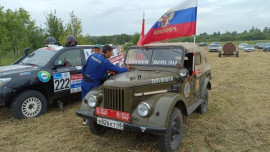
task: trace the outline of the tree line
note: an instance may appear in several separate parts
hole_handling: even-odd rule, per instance
[[[139,33],[131,34],[133,35],[125,34],[117,34],[109,36],[92,36],[88,34],[83,35],[82,26],[82,21],[77,17],[73,11],[69,13],[69,21],[65,24],[61,18],[57,17],[56,10],[50,12],[45,14],[46,20],[44,24],[45,26],[44,28],[37,25],[35,21],[31,19],[30,15],[25,9],[21,8],[15,11],[8,9],[4,11],[4,7],[0,6],[0,34],[1,32],[0,41],[0,56],[1,58],[7,55],[17,56],[23,54],[23,48],[29,47],[33,50],[44,46],[44,41],[46,37],[50,36],[55,37],[57,41],[64,45],[65,39],[68,35],[73,35],[77,38],[78,44],[84,45],[87,44],[107,44],[124,45],[124,49],[131,45],[136,45],[139,39],[140,35]],[[199,42],[206,41],[204,42],[219,41],[239,41],[262,40],[270,40],[270,27],[265,27],[263,30],[253,27],[249,30],[246,30],[241,33],[233,32],[228,31],[222,34],[219,32],[214,32],[213,34],[203,33],[196,36],[196,41]],[[171,42],[175,42],[179,41],[186,42],[193,42],[193,37],[184,37],[180,38],[169,40]]]
[[[270,27],[266,27],[262,30],[261,30],[257,28],[253,27],[249,30],[246,30],[240,33],[239,33],[235,31],[234,32],[226,31],[226,32],[222,34],[219,32],[215,32],[212,34],[202,33],[196,36],[196,41],[199,42],[212,42],[216,41],[220,42],[233,41],[251,41],[266,40],[270,40]],[[195,38],[191,37],[181,37],[183,38],[179,38],[170,40],[170,42],[175,42],[179,41],[184,42],[193,42]]]

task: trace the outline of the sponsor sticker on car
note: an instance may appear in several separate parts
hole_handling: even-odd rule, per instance
[[[40,81],[45,83],[49,81],[51,77],[50,73],[46,71],[41,71],[38,73],[38,77]]]
[[[54,84],[54,92],[63,91],[61,90],[66,90],[70,89],[70,73],[68,72],[64,73],[59,73],[53,74]]]
[[[19,73],[20,76],[24,76],[31,75],[31,72],[23,72]]]
[[[83,78],[82,74],[79,74],[75,75],[71,75],[71,87],[70,92],[73,93],[81,92],[81,88],[82,76]]]

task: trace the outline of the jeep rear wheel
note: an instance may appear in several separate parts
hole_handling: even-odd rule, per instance
[[[159,135],[158,143],[158,147],[160,151],[169,151],[167,152],[175,151],[178,147],[181,141],[183,132],[183,120],[182,115],[180,109],[176,108],[174,108],[171,113],[167,130],[164,135],[160,136]]]
[[[47,108],[47,104],[46,99],[44,96],[44,95],[37,91],[33,90],[28,90],[30,91],[25,91],[19,94],[14,98],[12,103],[11,106],[11,110],[14,117],[14,118],[19,119],[29,118],[33,117],[37,117],[45,113]]]
[[[98,136],[100,136],[104,134],[106,132],[107,128],[103,126],[99,125],[94,121],[92,120],[88,120],[89,122],[88,123],[89,129],[91,132],[92,133]]]
[[[205,95],[203,99],[204,100],[201,104],[197,109],[197,113],[202,114],[206,113],[208,109],[208,99],[209,101],[208,96],[208,89],[206,89],[206,91]]]

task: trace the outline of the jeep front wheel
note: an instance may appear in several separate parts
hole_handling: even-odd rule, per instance
[[[47,104],[46,99],[44,96],[44,95],[37,91],[33,90],[28,90],[30,91],[25,91],[15,96],[11,105],[11,110],[14,117],[14,118],[19,119],[29,118],[33,117],[37,117],[45,113],[47,108]]]
[[[158,147],[160,151],[169,151],[167,152],[175,151],[178,147],[181,141],[183,132],[183,120],[181,112],[179,108],[174,108],[171,113],[167,130],[164,135],[160,136],[159,135],[158,143]]]
[[[95,135],[100,136],[104,134],[106,132],[107,128],[103,126],[99,125],[94,121],[92,120],[88,120],[89,122],[88,123],[89,129],[91,132],[92,133]]]

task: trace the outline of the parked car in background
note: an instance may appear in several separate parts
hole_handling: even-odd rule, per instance
[[[222,47],[218,44],[210,44],[208,47],[209,52],[216,52],[220,51]]]
[[[254,47],[259,49],[263,49],[263,48],[265,44],[266,43],[256,43]]]
[[[266,43],[263,48],[263,51],[270,51],[270,43]]]
[[[207,46],[207,43],[205,42],[201,42],[200,41],[199,46]]]
[[[264,43],[264,45],[262,46],[262,50],[263,49],[268,46],[270,45],[270,42],[268,42]]]
[[[255,49],[253,45],[246,45],[243,47],[243,51],[250,52],[255,51]]]
[[[237,48],[242,50],[244,47],[245,46],[249,44],[246,43],[242,43],[238,46],[239,47]]]
[[[215,44],[220,45],[220,43],[218,42],[213,42],[210,44]]]

